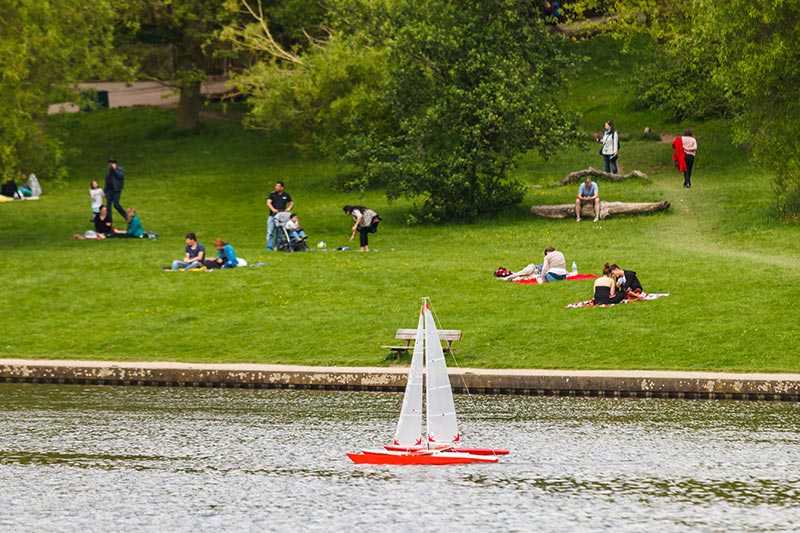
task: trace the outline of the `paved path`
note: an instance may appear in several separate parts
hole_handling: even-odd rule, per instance
[[[406,381],[407,367],[333,367],[261,364],[209,364],[162,362],[133,362],[53,360],[0,359],[0,382],[85,383],[135,385],[222,386],[264,388],[293,388],[351,390],[403,390]],[[684,371],[507,369],[450,368],[451,383],[456,391],[477,393],[657,397],[797,400],[800,393],[800,374],[760,373],[736,373]]]
[[[178,96],[174,89],[154,81],[137,81],[132,83],[120,82],[87,82],[77,84],[80,90],[94,89],[108,91],[110,108],[138,106],[175,106],[178,102]],[[226,87],[227,79],[214,79],[203,83],[201,90],[203,94],[222,94],[227,91]],[[65,112],[76,112],[80,109],[73,103],[59,103],[50,105],[48,109],[49,114]]]

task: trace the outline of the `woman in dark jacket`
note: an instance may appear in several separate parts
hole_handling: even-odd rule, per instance
[[[625,270],[615,264],[609,265],[611,271],[611,275],[615,281],[618,291],[623,295],[622,298],[626,297],[639,297],[643,292],[643,288],[635,271],[629,270]]]

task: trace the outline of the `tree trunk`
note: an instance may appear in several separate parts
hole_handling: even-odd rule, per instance
[[[201,82],[190,82],[180,87],[180,94],[176,117],[176,125],[178,129],[187,130],[196,129],[199,125],[199,120],[202,103],[201,94]]]
[[[563,185],[566,185],[572,183],[576,183],[586,176],[600,177],[612,181],[621,181],[633,178],[645,179],[645,180],[649,179],[647,175],[637,170],[635,170],[627,174],[623,175],[614,174],[598,170],[590,166],[589,168],[573,172],[569,174],[559,182]]]
[[[670,205],[668,201],[662,201],[660,202],[634,203],[618,202],[601,202],[599,218],[604,219],[609,216],[616,215],[643,214],[652,213],[668,209]],[[575,218],[575,204],[560,204],[558,205],[547,205],[533,206],[531,209],[532,214],[543,217],[559,219],[564,218]],[[585,218],[593,218],[595,215],[593,205],[587,204],[583,204],[581,212],[581,216]]]

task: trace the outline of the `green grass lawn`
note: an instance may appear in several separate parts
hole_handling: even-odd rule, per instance
[[[380,345],[391,344],[396,327],[414,327],[420,296],[430,296],[443,326],[465,331],[457,352],[460,365],[486,367],[702,369],[749,371],[798,371],[800,327],[795,306],[800,297],[800,226],[777,221],[772,214],[771,177],[731,144],[725,120],[693,124],[700,144],[693,190],[682,190],[682,178],[670,165],[670,145],[637,139],[644,126],[674,132],[683,129],[652,112],[633,109],[630,66],[637,58],[624,58],[606,41],[577,45],[593,59],[580,65],[564,101],[581,116],[584,129],[596,129],[609,116],[630,139],[623,143],[621,162],[626,171],[638,168],[652,175],[651,183],[599,184],[604,200],[670,200],[670,212],[647,217],[610,219],[601,223],[541,220],[527,215],[530,204],[572,202],[576,187],[554,186],[568,171],[601,164],[595,145],[574,148],[545,163],[532,153],[522,159],[516,173],[531,186],[526,202],[518,210],[471,224],[406,226],[409,202],[388,203],[380,190],[361,196],[342,192],[335,185],[343,169],[336,164],[310,159],[293,151],[289,140],[243,130],[235,120],[209,119],[200,134],[176,135],[170,111],[155,109],[113,110],[52,119],[51,126],[69,145],[69,179],[57,185],[44,181],[46,195],[40,201],[0,204],[0,263],[5,279],[0,308],[5,325],[0,340],[1,357],[22,357],[380,365],[391,364]],[[605,309],[565,310],[565,304],[591,297],[591,282],[570,282],[537,287],[495,282],[491,273],[500,265],[515,269],[540,260],[544,246],[556,245],[583,271],[598,272],[606,260],[637,270],[646,290],[672,293],[669,299]],[[342,204],[356,202],[376,208],[385,219],[369,253],[321,251],[290,255],[264,252],[265,198],[275,179],[285,179],[312,242],[326,240],[330,249],[347,243],[350,221],[341,211]],[[146,229],[160,233],[160,241],[72,241],[70,235],[89,228],[88,180],[102,178],[107,157],[117,157],[127,170],[123,205],[137,207]],[[240,256],[266,267],[211,273],[164,274],[160,268],[182,255],[183,234],[194,230],[208,247],[216,236],[232,241]]]

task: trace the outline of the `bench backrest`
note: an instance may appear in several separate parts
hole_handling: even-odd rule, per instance
[[[440,330],[438,331],[440,339],[449,342],[462,340],[462,330]],[[398,329],[394,338],[401,340],[413,340],[416,336],[416,329]]]

